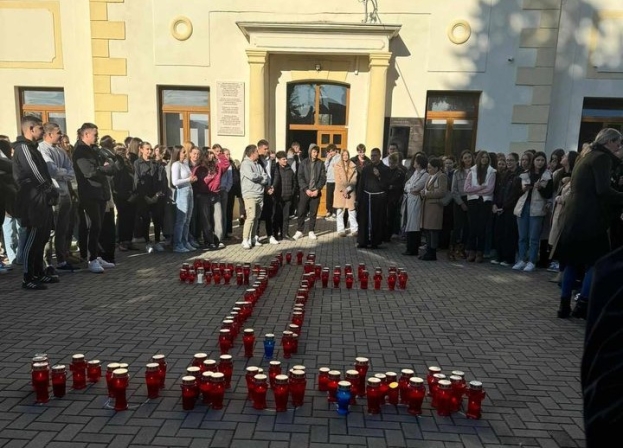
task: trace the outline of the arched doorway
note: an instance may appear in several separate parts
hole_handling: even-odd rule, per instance
[[[348,111],[350,85],[335,83],[324,83],[311,81],[289,83],[287,87],[287,127],[286,132],[288,145],[295,141],[299,142],[305,158],[310,144],[315,143],[322,149],[321,157],[324,158],[327,146],[332,143],[340,149],[347,147]]]

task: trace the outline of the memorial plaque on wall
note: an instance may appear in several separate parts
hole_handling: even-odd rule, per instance
[[[217,134],[220,136],[245,136],[245,95],[243,82],[217,82],[217,115],[218,119],[217,128]]]

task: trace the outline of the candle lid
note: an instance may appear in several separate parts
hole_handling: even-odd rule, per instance
[[[207,380],[211,378],[214,372],[208,371],[206,371],[201,374],[203,380]]]
[[[295,308],[294,307],[292,315],[293,314],[294,315],[301,315],[303,314],[302,311],[298,310],[299,309]]]
[[[288,330],[286,330],[282,332],[283,336],[289,336],[293,335],[293,332]]]
[[[351,382],[343,380],[338,383],[338,388],[344,390],[350,390],[351,386]]]
[[[48,358],[47,355],[37,355],[32,358],[32,363],[48,362]]]
[[[255,375],[259,369],[257,366],[249,366],[245,369],[247,373],[253,373]]]
[[[450,388],[451,384],[452,383],[448,380],[444,379],[440,380],[439,380],[438,384],[439,388],[443,389],[447,389]]]
[[[381,380],[377,378],[373,377],[369,378],[368,377],[367,384],[371,386],[379,386],[381,382]]]
[[[129,365],[128,363],[119,363],[119,368],[126,369],[128,369]]]
[[[37,371],[46,370],[48,369],[49,365],[47,362],[41,362],[39,363],[33,363],[32,365],[32,369]]]
[[[212,375],[211,379],[216,382],[220,382],[225,380],[224,374],[221,372],[213,372]]]
[[[461,376],[457,375],[452,375],[448,378],[450,379],[452,383],[462,382],[463,378]]]
[[[392,382],[389,384],[389,388],[391,389],[395,389],[399,387],[399,383],[397,382]]]
[[[275,383],[278,384],[287,384],[288,382],[288,376],[286,375],[280,374],[275,377]]]
[[[260,367],[258,367],[257,375],[258,374],[263,374],[264,370]]]
[[[428,369],[429,372],[435,372],[439,373],[441,372],[441,368],[437,366],[429,366]]]
[[[152,360],[156,362],[160,362],[165,360],[165,355],[163,354],[157,354],[152,356]]]
[[[414,375],[414,370],[410,369],[402,369],[401,372],[402,375]]]
[[[253,376],[254,380],[260,382],[264,382],[267,380],[267,376],[264,374],[257,374]]]
[[[201,353],[201,352],[199,353],[195,353],[194,356],[195,359],[200,359],[207,358],[208,355],[205,353]]]
[[[292,367],[292,370],[298,370],[305,371],[306,369],[306,367],[302,365],[296,365]]]
[[[425,382],[424,381],[422,378],[418,377],[411,377],[409,380],[410,384],[417,386],[421,385]]]
[[[375,377],[381,380],[385,380],[386,379],[386,375],[382,373],[376,373],[378,374],[374,374],[374,378]]]
[[[234,306],[236,307],[232,307],[232,312],[229,314],[232,314],[234,312],[238,313],[237,312],[241,311],[241,307],[239,306]],[[237,305],[240,302],[236,302]]]
[[[52,371],[57,372],[61,371],[65,371],[66,370],[66,366],[61,364],[56,365],[52,366]]]
[[[230,334],[230,329],[220,329],[219,332],[224,335],[226,334]]]
[[[388,377],[394,377],[398,375],[396,374],[398,373],[394,372],[389,371],[391,372],[387,372],[384,374]]]
[[[223,324],[227,324],[229,325],[234,323],[234,321],[230,319],[226,319],[222,321]]]
[[[346,373],[346,377],[357,377],[359,376],[359,372],[358,371],[353,369],[354,370],[347,370]]]
[[[120,368],[116,369],[112,372],[114,377],[124,377],[128,376],[128,370],[124,368]]]
[[[291,372],[292,378],[298,379],[302,379],[305,378],[305,372],[301,370],[292,370]]]
[[[482,389],[482,382],[478,381],[470,381],[470,383],[469,384],[471,389],[476,389],[474,390],[481,389]]]
[[[338,377],[338,379],[341,375],[341,372],[336,370],[332,370],[328,372],[328,373],[330,377]]]
[[[269,362],[269,365],[272,366],[277,367],[281,365],[281,361],[275,360],[273,360]]]
[[[216,363],[216,361],[212,359],[207,359],[203,361],[203,365],[209,367],[214,366]]]
[[[271,333],[267,333],[269,334],[265,334],[265,339],[274,339],[275,337],[275,335]]]
[[[159,364],[157,363],[149,363],[147,364],[146,365],[146,369],[148,372],[152,372],[160,370],[159,369]]]
[[[232,359],[232,355],[226,354],[222,354],[224,355],[220,355],[220,360],[223,361],[231,361]]]
[[[188,376],[186,376],[182,377],[182,381],[183,385],[187,385],[188,386],[196,384],[196,379],[194,376],[190,375]]]
[[[355,358],[356,363],[361,364],[367,364],[369,361],[369,359],[364,357],[359,357]]]
[[[86,363],[92,366],[96,366],[101,364],[101,361],[96,359],[97,360],[90,360]]]
[[[245,330],[244,328],[244,333],[249,334],[254,334],[254,329],[252,328],[246,328]]]
[[[436,373],[432,376],[435,378],[439,380],[442,380],[446,378],[446,375],[441,373]]]
[[[457,370],[455,370],[451,372],[451,374],[457,376],[464,377],[465,373],[463,371]]]
[[[83,354],[75,354],[72,356],[72,360],[77,361],[83,361],[85,357]]]
[[[120,367],[119,363],[109,363],[107,366],[107,370],[111,372],[115,370],[116,369],[120,368]]]
[[[189,366],[188,368],[187,366],[186,372],[190,374],[195,374],[201,370],[200,367],[194,366]]]
[[[328,374],[330,370],[330,368],[326,367],[320,367],[319,370],[319,372],[323,373],[327,373]]]

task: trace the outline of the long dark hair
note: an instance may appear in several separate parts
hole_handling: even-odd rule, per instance
[[[488,152],[483,149],[476,154],[475,163],[477,175],[477,180],[479,185],[485,184],[488,169],[489,165],[484,166],[480,163],[483,157],[485,156],[490,159],[490,156]]]
[[[539,175],[539,176],[543,174],[547,168],[547,156],[544,151],[539,151],[534,154],[534,156],[532,160],[531,166],[529,171],[533,172]],[[534,163],[537,157],[543,157],[545,161],[545,162],[541,170],[537,172]]]
[[[171,164],[180,160],[180,155],[184,148],[183,146],[179,145],[174,145],[172,155],[170,161]]]

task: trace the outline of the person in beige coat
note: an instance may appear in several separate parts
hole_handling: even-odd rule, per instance
[[[349,229],[351,236],[357,236],[358,228],[357,217],[355,207],[356,199],[357,169],[356,164],[352,162],[348,151],[344,149],[340,154],[340,159],[334,166],[335,189],[333,200],[333,207],[336,211],[337,232],[340,237],[346,237]],[[345,230],[344,214],[346,210],[348,212],[349,228]]]
[[[434,157],[428,160],[428,166],[427,170],[429,175],[425,188],[419,193],[423,200],[422,213],[422,227],[425,231],[426,239],[426,253],[419,258],[426,261],[432,261],[436,260],[436,252],[439,240],[439,234],[443,224],[443,199],[448,190],[448,179],[446,174],[441,170],[443,165],[441,159]]]

